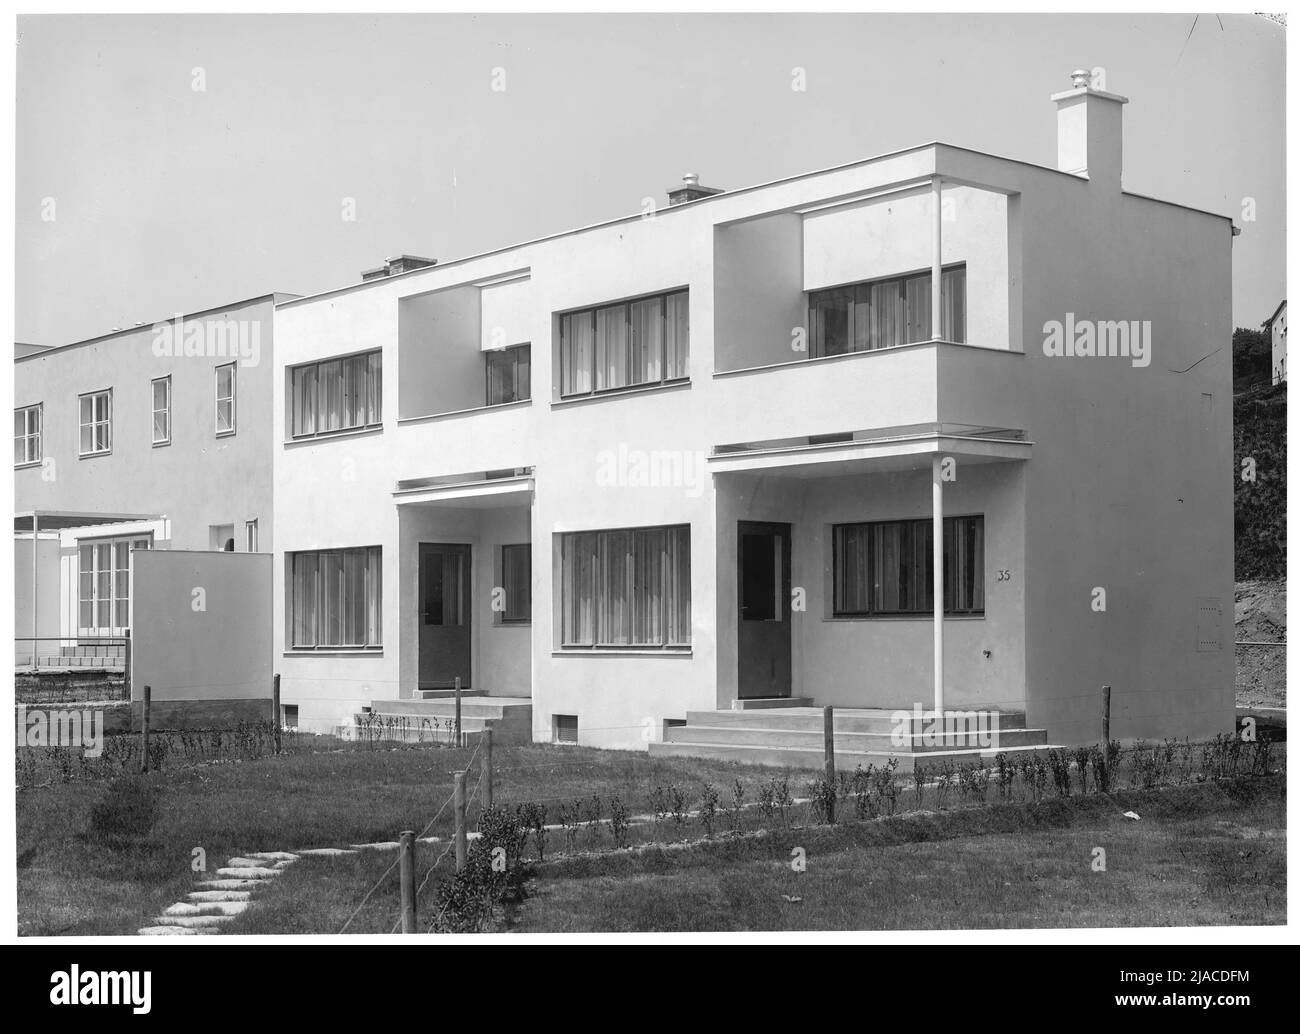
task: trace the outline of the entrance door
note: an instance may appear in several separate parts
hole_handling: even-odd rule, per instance
[[[471,682],[471,547],[467,544],[441,544],[419,543],[419,590],[420,612],[419,657],[419,684],[421,688],[452,688],[456,677],[460,677],[462,689],[469,689]]]
[[[738,599],[739,621],[738,656],[738,692],[740,699],[790,697],[792,692],[791,665],[790,585],[791,576],[790,525],[740,521],[738,525]]]

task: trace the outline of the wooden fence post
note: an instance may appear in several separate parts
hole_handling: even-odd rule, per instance
[[[1103,750],[1107,752],[1110,739],[1111,685],[1104,685],[1102,688],[1102,736]]]
[[[415,893],[414,830],[405,830],[400,833],[399,851],[400,855],[401,927],[403,935],[416,933],[416,897]]]
[[[273,677],[272,710],[273,734],[274,753],[278,755],[281,750],[281,732],[282,724],[280,698],[281,675],[276,672]]]
[[[462,733],[461,687],[461,679],[458,675],[454,681],[455,705],[455,745],[459,747],[463,746]]]
[[[465,867],[467,859],[466,800],[465,785],[466,771],[459,771],[453,774],[455,778],[454,791],[455,842],[456,870],[459,874]]]
[[[488,809],[493,808],[493,771],[492,767],[493,735],[492,728],[485,723],[482,742],[483,752],[481,762],[481,773],[480,777],[483,808]]]
[[[149,769],[149,734],[151,699],[151,687],[147,684],[143,689],[141,737],[141,773],[147,773]]]
[[[824,706],[824,740],[825,778],[827,785],[826,805],[827,811],[827,821],[831,823],[835,822],[835,796],[837,788],[834,752],[834,745],[833,706]]]

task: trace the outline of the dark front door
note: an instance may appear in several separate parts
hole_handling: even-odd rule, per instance
[[[790,581],[791,577],[790,524],[738,522],[738,594],[739,626],[738,649],[738,692],[740,699],[789,697],[792,691],[791,667]]]
[[[455,678],[459,676],[463,690],[471,687],[471,547],[467,544],[441,544],[421,543],[419,547],[419,596],[420,618],[419,653],[419,683],[421,688],[448,688],[453,686]]]

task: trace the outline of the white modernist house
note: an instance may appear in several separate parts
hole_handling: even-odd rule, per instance
[[[941,706],[1018,714],[1057,743],[1096,740],[1101,686],[1112,685],[1113,737],[1202,735],[1232,729],[1232,501],[1230,325],[1231,222],[1225,217],[1129,193],[1121,188],[1121,98],[1077,80],[1056,96],[1060,161],[1052,168],[935,142],[751,188],[715,191],[689,177],[666,208],[451,262],[399,259],[388,276],[276,305],[275,604],[282,697],[304,729],[335,730],[364,710],[409,710],[460,680],[465,691],[529,704],[533,739],[633,748],[680,738],[682,723],[756,702],[885,709]]]

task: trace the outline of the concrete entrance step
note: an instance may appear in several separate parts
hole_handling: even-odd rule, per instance
[[[448,736],[456,714],[455,698],[418,699],[372,700],[370,712],[391,727],[379,731],[383,738],[401,742],[427,742],[443,740]],[[495,744],[527,744],[532,738],[532,699],[528,697],[509,697],[481,694],[461,696],[461,731],[469,744],[490,726]]]
[[[732,704],[732,710],[736,711],[755,710],[774,708],[813,707],[813,699],[805,697],[781,697],[779,698],[757,698],[735,699]]]
[[[821,770],[824,766],[824,755],[822,749],[768,745],[742,745],[722,743],[691,743],[670,741],[649,743],[649,755],[661,757],[670,756],[703,758],[782,768]],[[957,763],[971,763],[982,759],[989,764],[998,752],[1014,756],[1058,748],[1047,744],[996,749],[973,749],[941,750],[923,753],[836,751],[836,771],[851,772],[859,765],[873,764],[878,767],[897,757],[899,772],[910,773],[918,761],[928,766],[947,757]]]
[[[893,732],[854,732],[835,728],[835,752],[894,753],[928,753],[946,750],[976,748],[1000,750],[1010,747],[1041,745],[1047,743],[1047,731],[1043,729],[1002,729],[991,741],[977,730],[933,737],[923,733],[907,732],[896,738]],[[710,743],[714,744],[799,747],[815,750],[824,750],[824,734],[822,730],[788,729],[774,726],[746,725],[713,726],[690,724],[668,728],[665,735],[666,741],[681,743]]]

